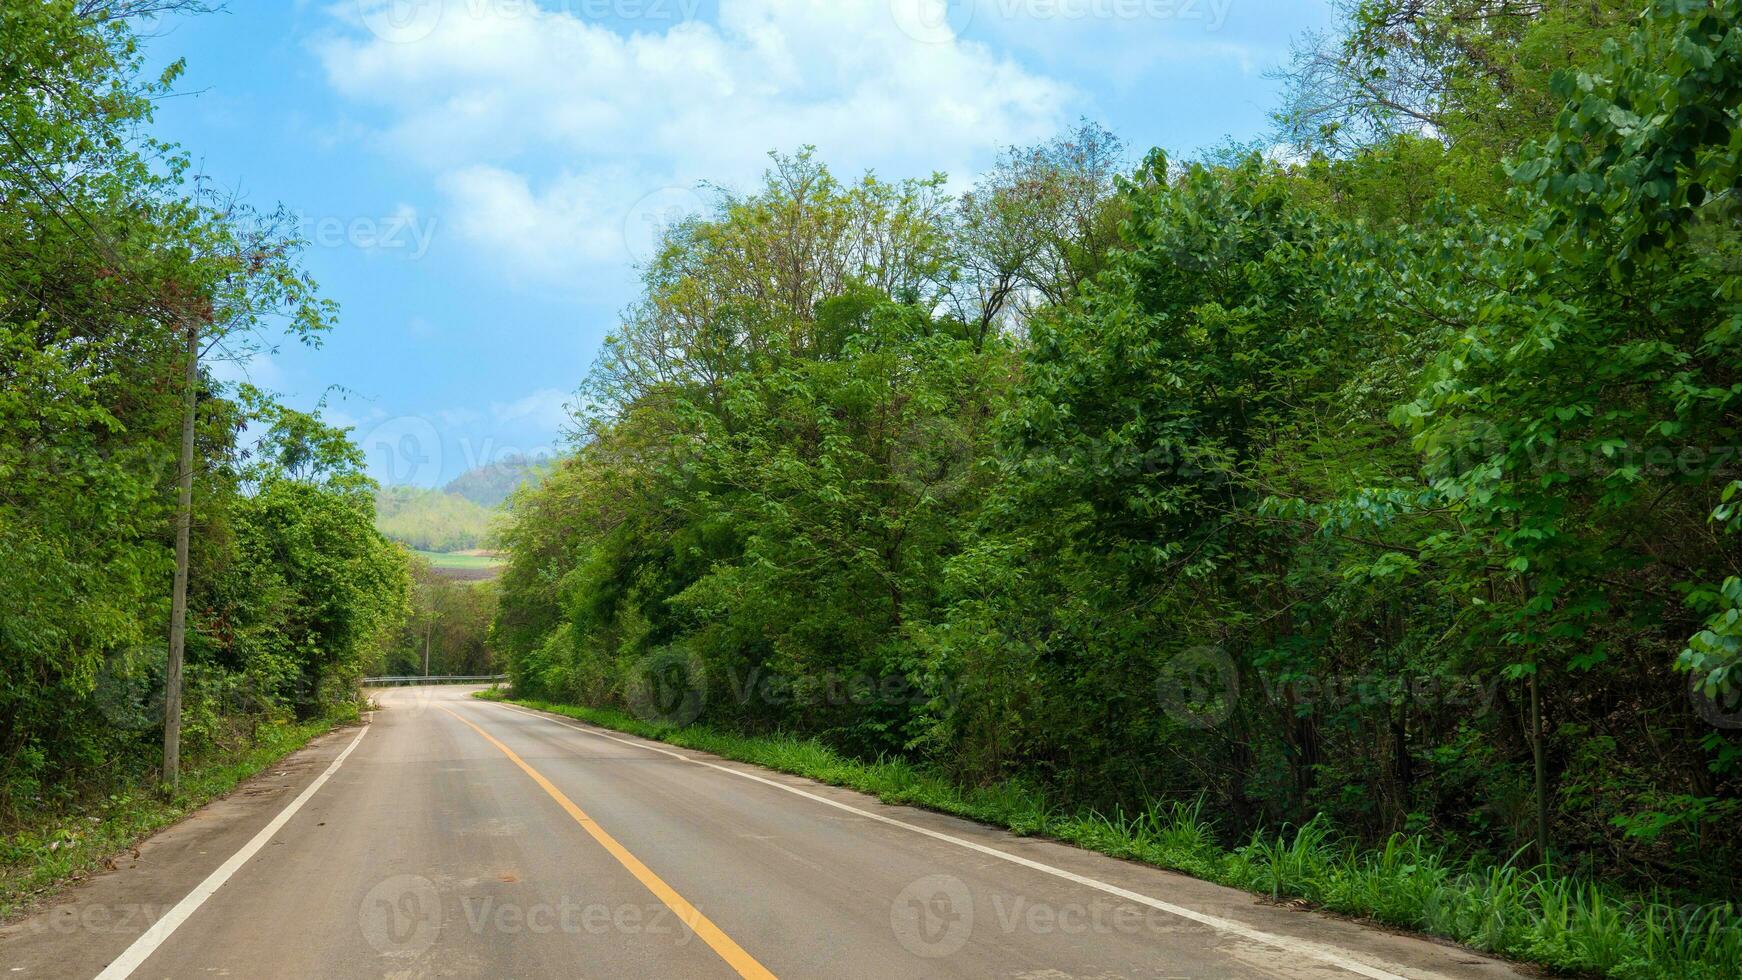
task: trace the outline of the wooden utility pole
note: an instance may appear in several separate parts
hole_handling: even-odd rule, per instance
[[[181,724],[182,675],[187,619],[195,430],[196,426],[199,342],[198,319],[189,317],[186,328],[185,385],[178,476],[178,500],[175,530],[175,563],[168,654],[165,672],[163,769],[162,777],[165,790],[173,795],[179,788],[179,744]]]

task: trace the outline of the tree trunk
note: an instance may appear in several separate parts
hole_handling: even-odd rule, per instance
[[[179,751],[182,693],[182,671],[186,634],[192,505],[193,463],[197,406],[198,322],[190,321],[186,329],[185,388],[178,475],[178,499],[175,530],[175,559],[168,655],[165,673],[163,769],[162,777],[165,790],[173,795],[179,788]]]
[[[1530,700],[1536,804],[1537,842],[1537,857],[1545,867],[1550,862],[1549,806],[1547,786],[1544,736],[1541,713],[1540,682],[1541,667],[1539,662],[1534,664],[1530,679]]]

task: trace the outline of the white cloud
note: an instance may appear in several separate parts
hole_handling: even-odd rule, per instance
[[[570,393],[552,388],[542,388],[534,391],[514,401],[492,403],[490,411],[493,419],[500,425],[523,424],[549,431],[554,431],[562,427],[569,417],[567,406],[572,398]]]
[[[624,34],[585,18],[580,7],[454,0],[405,36],[371,33],[354,3],[334,8],[351,30],[322,42],[319,53],[331,86],[356,103],[384,113],[381,146],[435,175],[460,237],[513,266],[546,277],[602,265],[619,270],[637,256],[623,238],[645,196],[707,180],[742,185],[764,168],[767,151],[816,144],[824,159],[845,173],[869,167],[891,176],[973,172],[999,147],[1041,140],[1058,131],[1080,99],[1070,87],[948,33],[926,44],[901,29],[888,0],[720,0],[718,23],[645,21],[646,29]]]
[[[438,183],[450,202],[457,232],[468,241],[534,275],[555,276],[578,265],[622,263],[626,261],[620,200],[634,188],[620,176],[596,172],[587,175],[563,173],[535,188],[525,175],[498,167],[479,164],[444,174]]]

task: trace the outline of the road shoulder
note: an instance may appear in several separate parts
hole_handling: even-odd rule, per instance
[[[1138,862],[1117,858],[1048,838],[1019,836],[997,827],[928,809],[885,803],[872,795],[781,771],[611,729],[564,715],[491,699],[479,699],[504,710],[524,712],[576,730],[639,746],[646,751],[678,756],[707,767],[733,772],[753,782],[778,785],[796,806],[824,807],[831,804],[862,811],[890,825],[909,825],[907,833],[948,836],[1087,879],[1300,943],[1351,951],[1359,961],[1387,964],[1406,976],[1487,978],[1538,976],[1540,971],[1483,954],[1444,940],[1298,906],[1273,903],[1245,891]]]
[[[228,792],[146,839],[137,848],[116,856],[113,867],[76,882],[41,902],[33,911],[0,926],[0,973],[9,976],[94,976],[242,847],[309,786],[356,737],[360,723],[341,726],[318,736]]]

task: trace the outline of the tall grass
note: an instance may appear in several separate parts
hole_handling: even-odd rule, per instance
[[[1621,893],[1593,882],[1515,863],[1488,865],[1457,861],[1419,836],[1395,835],[1380,848],[1367,850],[1341,837],[1321,818],[1282,833],[1257,834],[1233,850],[1224,849],[1200,801],[1159,801],[1136,813],[1068,810],[1050,804],[1038,789],[1017,782],[967,788],[903,759],[853,760],[814,740],[787,735],[748,737],[695,726],[677,728],[643,722],[619,711],[516,699],[516,704],[865,792],[891,803],[919,806],[1004,827],[1018,834],[1044,835],[1121,858],[1136,860],[1279,899],[1303,899],[1333,911],[1441,936],[1487,952],[1546,965],[1560,971],[1624,978],[1711,980],[1742,977],[1742,912],[1730,901],[1696,907],[1675,904],[1660,896]]]

